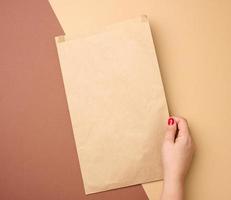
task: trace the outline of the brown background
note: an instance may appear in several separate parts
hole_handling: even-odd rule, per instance
[[[62,34],[63,32],[49,4],[46,0],[28,0],[14,1],[4,0],[0,2],[0,39],[1,43],[0,50],[0,200],[43,200],[47,199],[52,200],[81,200],[85,199],[94,200],[100,199],[101,200],[143,200],[147,199],[146,195],[141,186],[137,186],[116,190],[95,195],[90,195],[86,198],[84,194],[74,141],[60,70],[54,39],[54,36]]]

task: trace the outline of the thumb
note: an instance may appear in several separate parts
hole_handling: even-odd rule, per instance
[[[165,140],[169,141],[170,142],[174,143],[175,137],[176,137],[177,129],[177,125],[174,119],[175,118],[170,117],[168,120],[168,123],[167,128],[165,134]]]

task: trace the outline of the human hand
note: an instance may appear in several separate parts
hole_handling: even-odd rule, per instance
[[[162,148],[162,159],[164,175],[164,186],[162,194],[162,200],[183,200],[183,187],[185,178],[190,166],[192,159],[194,151],[194,144],[192,139],[190,133],[187,122],[185,119],[178,117],[169,117],[168,124],[165,135]]]
[[[185,119],[178,117],[170,117],[168,121],[168,124],[162,148],[162,158],[164,174],[164,179],[167,180],[181,181],[183,182],[190,166],[192,158],[194,151],[194,144],[192,139],[190,133],[187,122]]]

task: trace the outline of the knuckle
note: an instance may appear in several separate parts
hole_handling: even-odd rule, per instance
[[[184,122],[186,124],[188,124],[188,122],[186,118],[182,117],[181,119],[183,123]]]

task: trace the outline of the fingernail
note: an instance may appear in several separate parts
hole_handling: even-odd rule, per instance
[[[171,116],[168,120],[168,125],[173,125],[174,124],[174,120]]]

